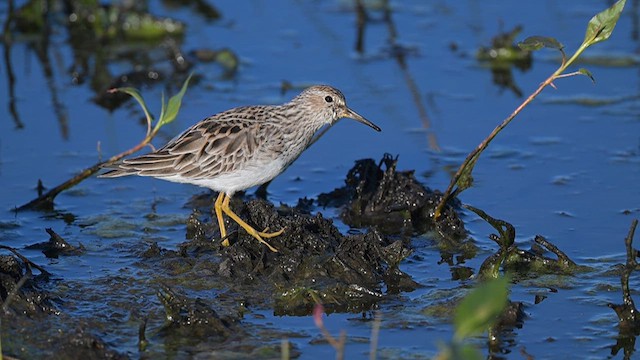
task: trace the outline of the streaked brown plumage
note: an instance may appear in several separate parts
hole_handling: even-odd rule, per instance
[[[222,237],[227,237],[222,216],[224,212],[249,233],[273,251],[278,251],[262,239],[280,235],[283,230],[274,233],[260,232],[244,222],[229,208],[229,199],[235,192],[266,183],[276,177],[304,151],[317,131],[325,125],[332,125],[342,117],[352,118],[380,131],[377,126],[347,107],[343,94],[331,86],[312,86],[284,105],[266,105],[237,107],[209,117],[195,124],[180,135],[156,151],[111,165],[111,170],[99,177],[117,177],[129,175],[148,176],[170,181],[198,185],[221,192],[214,205]],[[229,245],[227,239],[222,244]]]

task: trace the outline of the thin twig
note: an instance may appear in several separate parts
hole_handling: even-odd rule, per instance
[[[3,301],[2,308],[3,312],[7,312],[10,304],[17,294],[17,293],[22,286],[26,283],[26,281],[30,279],[32,275],[30,268],[26,271],[26,272],[15,285],[7,295],[4,302]]]
[[[453,190],[463,174],[467,169],[470,175],[481,153],[497,135],[501,131],[530,103],[540,94],[545,87],[550,86],[556,88],[553,82],[558,78],[576,75],[584,73],[579,71],[574,73],[562,75],[565,71],[592,43],[585,40],[568,60],[562,48],[558,49],[562,55],[562,62],[558,69],[541,84],[520,106],[499,125],[495,128],[487,138],[482,141],[478,147],[469,154],[456,172],[435,211],[434,216],[437,220],[441,215],[445,204],[453,197],[463,190],[459,187]],[[471,186],[469,184],[464,187]]]
[[[376,311],[372,327],[370,345],[369,360],[375,360],[377,356],[377,350],[382,319],[381,313],[378,311]]]
[[[157,133],[157,129],[156,131],[152,131],[150,135],[145,137],[143,141],[134,147],[119,154],[113,156],[105,161],[99,162],[90,167],[83,170],[72,178],[57,186],[33,200],[17,208],[15,211],[51,209],[53,206],[53,201],[58,194],[76,185],[97,172],[104,166],[115,162],[127,156],[140,150],[149,144],[149,143]]]
[[[321,303],[316,299],[316,304],[313,310],[313,315],[315,324],[320,330],[324,337],[327,341],[336,351],[336,359],[340,360],[344,359],[344,352],[346,341],[346,334],[344,330],[340,333],[339,339],[337,340],[332,336],[325,326],[322,318],[324,314],[324,309]]]
[[[477,157],[491,142],[497,135],[502,130],[530,103],[538,96],[547,85],[551,84],[556,75],[555,73],[548,78],[520,105],[500,124],[491,132],[489,136],[482,141],[472,152],[470,152],[455,174],[446,190],[443,194],[442,199],[438,205],[435,212],[435,216],[436,220],[440,216],[445,205],[451,198],[455,187],[467,166],[471,163],[477,161]]]
[[[281,342],[281,360],[289,360],[290,358],[290,354],[289,343],[288,339],[284,338]]]
[[[162,109],[161,114],[154,128],[149,133],[149,129],[152,121],[152,117],[142,97],[137,90],[130,88],[121,88],[108,90],[109,92],[120,91],[128,94],[134,98],[138,102],[142,109],[147,120],[147,133],[143,140],[137,145],[130,149],[112,157],[106,161],[97,163],[81,172],[69,180],[57,186],[45,194],[28,203],[17,208],[16,211],[27,209],[52,209],[55,197],[61,192],[77,184],[97,172],[104,166],[115,162],[126,156],[138,151],[149,144],[151,140],[155,137],[162,126],[174,120],[178,114],[181,103],[189,82],[194,73],[187,77],[179,93],[171,97],[166,105],[164,101],[164,93],[162,99]]]

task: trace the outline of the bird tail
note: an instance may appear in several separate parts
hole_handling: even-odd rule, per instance
[[[100,178],[113,178],[131,175],[134,175],[138,173],[138,171],[134,169],[123,168],[119,166],[121,164],[113,164],[103,167],[110,170],[106,172],[98,175],[97,177]]]
[[[164,151],[144,155],[137,157],[126,159],[122,161],[102,166],[110,171],[108,171],[97,176],[101,178],[111,178],[134,175],[157,177],[167,177],[172,176],[175,168],[174,163],[178,157],[185,154],[174,155]]]

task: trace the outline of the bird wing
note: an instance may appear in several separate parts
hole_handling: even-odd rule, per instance
[[[268,112],[255,107],[236,108],[216,115],[195,124],[169,143],[156,151],[142,156],[127,159],[120,163],[113,165],[112,170],[100,176],[105,177],[115,177],[135,174],[143,176],[166,177],[177,175],[187,179],[197,179],[212,178],[218,175],[240,169],[255,157],[255,152],[260,150],[264,143],[264,138],[268,136],[277,136],[277,132],[271,131],[273,127],[269,120]]]

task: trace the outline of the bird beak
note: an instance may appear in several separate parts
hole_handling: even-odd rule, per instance
[[[342,117],[349,118],[355,120],[364,124],[370,127],[379,132],[381,131],[381,128],[376,125],[365,118],[354,111],[347,107],[345,107],[343,111],[340,115]]]

